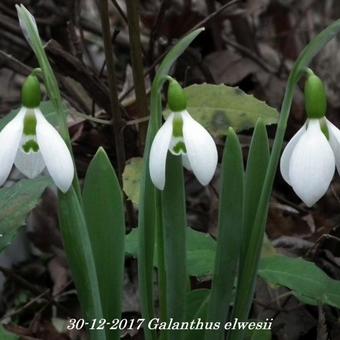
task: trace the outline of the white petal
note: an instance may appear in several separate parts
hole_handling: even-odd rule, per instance
[[[57,131],[44,117],[40,110],[34,109],[37,121],[36,132],[37,141],[46,166],[50,175],[59,189],[63,192],[67,192],[72,183],[74,175],[74,167],[72,158],[69,150],[64,141]]]
[[[297,132],[288,143],[285,148],[282,154],[280,162],[280,169],[282,176],[287,183],[290,184],[289,175],[289,165],[291,156],[294,149],[301,136],[302,136],[305,131],[306,133],[306,127],[307,123],[305,123]]]
[[[182,163],[185,168],[190,171],[192,171],[192,168],[188,157],[187,154],[182,154]]]
[[[18,148],[20,143],[23,130],[23,125],[24,117],[27,109],[23,107],[13,119],[1,130],[0,135],[0,186],[4,183],[8,177],[14,162]]]
[[[170,114],[163,125],[158,131],[153,141],[150,152],[149,162],[149,166],[150,176],[153,183],[159,190],[163,190],[165,185],[165,179],[166,163],[167,155],[171,140],[172,136],[172,132],[173,126],[172,126],[174,114]]]
[[[326,122],[329,133],[329,142],[332,149],[335,157],[337,170],[340,175],[340,130],[333,124],[326,119]]]
[[[183,122],[183,136],[187,152],[187,155],[194,174],[202,185],[207,185],[211,180],[215,172],[218,160],[217,148],[213,139],[206,129],[193,119],[188,112],[184,111],[182,112]]]
[[[305,203],[309,207],[318,201],[326,192],[329,186],[335,171],[335,160],[333,152],[328,141],[320,128],[319,119],[311,119],[308,123],[307,131],[302,135],[295,147],[291,156],[289,167],[289,176],[291,185],[296,193]]]
[[[37,177],[44,169],[45,168],[45,164],[40,151],[36,152],[31,152],[27,153],[20,147],[19,146],[15,160],[15,165],[17,169],[27,177],[32,179],[33,178]],[[22,138],[21,144],[24,144],[29,138],[25,137],[27,138]]]

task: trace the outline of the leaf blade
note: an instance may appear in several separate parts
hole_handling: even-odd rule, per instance
[[[259,269],[259,275],[269,283],[286,287],[292,290],[294,294],[299,298],[307,298],[311,304],[313,300],[315,305],[322,304],[327,304],[340,309],[340,282],[329,277],[318,267],[312,262],[304,260],[300,258],[291,258],[279,255],[261,259]]]
[[[163,233],[164,237],[164,252],[166,275],[166,291],[168,319],[172,318],[178,322],[182,322],[185,317],[185,311],[188,276],[187,278],[186,263],[186,214],[183,171],[182,160],[181,156],[174,156],[169,151],[166,166],[166,180],[165,187],[161,194],[162,202]],[[179,339],[183,339],[184,335],[182,331],[171,331],[169,333],[169,339],[175,340]]]
[[[123,199],[119,183],[111,163],[103,149],[99,148],[92,160],[88,168],[85,179],[83,193],[83,200],[85,216],[96,268],[104,318],[108,320],[117,319],[121,319],[121,308],[124,268],[124,255],[125,223]],[[120,340],[120,330],[109,330],[107,333],[107,339]]]
[[[278,117],[278,113],[276,109],[271,107],[264,102],[256,98],[252,95],[248,95],[238,88],[227,86],[223,84],[217,85],[204,83],[192,85],[184,89],[188,102],[187,111],[214,136],[222,136],[226,135],[229,127],[231,127],[237,132],[251,128],[255,126],[258,119],[261,119],[265,125],[277,123]]]
[[[243,209],[244,173],[242,151],[237,137],[233,129],[229,128],[228,135],[223,157],[219,217],[217,246],[213,279],[208,310],[207,321],[225,323],[227,319],[230,305],[232,301],[232,293],[240,254],[242,229]],[[224,328],[222,327],[218,330],[205,331],[205,339],[212,339],[216,340],[224,338]]]
[[[81,306],[85,316],[89,321],[95,319],[103,318],[103,312],[100,295],[95,263],[85,218],[77,195],[73,187],[69,191],[64,194],[59,191],[59,223],[63,238],[68,261],[71,269],[73,279],[78,293]],[[91,339],[98,340],[106,340],[106,335],[104,330],[90,330]]]

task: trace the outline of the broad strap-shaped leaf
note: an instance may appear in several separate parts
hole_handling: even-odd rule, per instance
[[[243,236],[242,245],[242,256],[243,258],[250,244],[250,239],[251,231],[258,207],[260,197],[266,173],[270,155],[268,138],[266,128],[261,118],[257,122],[252,138],[248,156],[245,179],[244,211],[243,227],[242,238]],[[270,248],[270,242],[266,237],[266,243],[262,246],[269,250]],[[242,274],[243,270],[242,264],[241,264],[239,273]]]
[[[232,293],[238,265],[241,247],[242,233],[243,207],[244,175],[242,152],[238,139],[233,129],[229,128],[222,164],[222,174],[220,192],[219,217],[217,246],[215,262],[215,266],[209,303],[207,321],[218,322],[224,324],[228,316],[228,312],[232,299]],[[205,340],[215,340],[224,339],[224,328],[222,327],[218,330],[206,331]]]
[[[59,223],[63,238],[68,261],[72,274],[73,279],[78,293],[80,303],[85,317],[88,322],[94,319],[100,319],[104,317],[101,300],[100,290],[98,280],[94,255],[92,250],[90,238],[84,215],[76,191],[72,188],[65,194],[59,192]],[[91,340],[107,340],[105,330],[90,330],[90,334]],[[101,266],[106,265],[102,263]]]
[[[83,199],[85,215],[91,244],[97,272],[99,288],[104,316],[107,320],[117,319],[121,318],[121,306],[124,271],[124,256],[125,224],[124,213],[123,198],[119,183],[114,170],[103,148],[99,148],[89,166],[86,174],[83,192]],[[108,330],[108,339],[120,339],[120,330]]]
[[[168,152],[166,171],[166,180],[165,187],[161,195],[162,199],[163,232],[164,242],[164,255],[166,279],[166,292],[168,319],[172,318],[176,321],[181,322],[185,320],[185,305],[186,299],[188,278],[186,268],[186,227],[187,229],[186,212],[182,158],[179,156],[175,156]],[[169,340],[182,340],[184,335],[182,331],[169,331]]]

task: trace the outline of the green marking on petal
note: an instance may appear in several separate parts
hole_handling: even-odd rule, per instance
[[[30,151],[34,152],[38,152],[39,151],[39,147],[37,143],[35,143],[37,142],[33,140],[29,140],[24,144],[22,145],[22,149],[27,153],[31,152]]]
[[[187,152],[184,142],[181,141],[177,143],[172,149],[173,153],[177,155],[182,154],[186,154]]]
[[[36,128],[37,122],[34,114],[28,113],[25,115],[24,122],[24,129],[23,131],[26,136],[31,135],[35,136],[36,134]]]
[[[181,117],[175,117],[173,120],[173,137],[183,137],[183,121]]]

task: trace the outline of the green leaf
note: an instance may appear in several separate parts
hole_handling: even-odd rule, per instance
[[[212,275],[215,256],[216,248],[216,242],[209,234],[200,232],[188,227],[186,228],[187,250],[187,266],[188,274],[192,276],[201,277]]]
[[[180,322],[184,321],[188,278],[186,268],[186,218],[186,211],[184,185],[182,158],[168,153],[166,167],[166,176],[165,187],[161,194],[162,204],[162,208],[164,247],[164,254],[166,281],[166,292],[168,319],[172,318],[176,321]],[[183,339],[184,335],[182,331],[169,331],[169,340]]]
[[[44,115],[47,120],[54,126],[58,126],[59,119],[58,118],[58,114],[55,108],[55,107],[51,101],[42,101],[40,105],[40,109]],[[0,130],[10,121],[13,119],[20,109],[20,108],[13,110],[0,120]],[[65,107],[64,110],[65,116],[67,113],[67,111]]]
[[[41,195],[47,186],[51,184],[51,180],[46,177],[42,177],[32,180],[22,180],[10,187],[0,189],[0,233],[3,237],[0,237],[0,251],[10,244],[15,236],[19,228],[25,224],[25,219],[28,213],[39,203]]]
[[[216,242],[209,234],[197,231],[187,226],[186,231],[186,240],[187,262],[187,269],[188,275],[195,277],[206,277],[212,275],[216,250]],[[126,237],[125,244],[125,252],[127,256],[137,257],[138,249],[138,228],[131,231]],[[268,239],[266,238],[263,245],[263,257],[271,256],[276,254],[275,250]],[[157,267],[157,257],[154,260],[154,266]]]
[[[79,298],[82,310],[87,321],[89,322],[94,319],[100,319],[104,317],[103,308],[101,303],[101,299],[95,261],[88,230],[84,214],[76,192],[72,186],[65,194],[59,191],[59,220],[60,228],[63,237],[65,250]],[[106,335],[104,330],[90,330],[91,340],[107,340]],[[107,269],[104,261],[101,265]]]
[[[206,312],[207,303],[209,298],[210,290],[211,289],[196,289],[189,292],[188,291],[187,298],[187,302],[186,315],[185,320],[190,322],[191,321],[197,318],[197,313],[202,306],[203,305],[205,306],[205,310]]]
[[[85,179],[83,193],[84,210],[91,244],[96,265],[99,288],[104,316],[108,321],[117,318],[121,318],[121,309],[122,293],[124,270],[124,252],[125,224],[123,198],[119,183],[114,170],[108,157],[103,148],[99,148],[88,168]],[[108,330],[108,339],[120,339],[120,330]]]
[[[144,164],[143,159],[144,158],[136,157],[128,160],[125,166],[122,177],[123,177],[123,189],[129,200],[131,200],[136,207],[139,203],[140,187],[140,183]]]
[[[219,217],[217,247],[211,293],[209,301],[207,321],[225,323],[228,317],[229,309],[232,302],[234,284],[241,250],[243,210],[244,172],[242,150],[237,136],[232,128],[229,128],[222,163],[222,175],[220,191]],[[213,339],[218,340],[224,339],[224,328],[222,327],[218,330],[206,330],[205,340]]]
[[[254,330],[252,336],[251,335],[251,340],[271,340],[272,338],[272,334],[270,330]]]
[[[251,228],[253,227],[253,221],[256,215],[257,210],[262,188],[266,173],[270,155],[268,138],[266,128],[261,118],[259,119],[256,124],[251,143],[248,155],[246,172],[245,177],[245,194],[244,211],[243,230],[242,251],[243,257],[249,247],[250,241]],[[242,265],[239,272],[242,273]]]
[[[312,304],[326,304],[340,309],[340,282],[329,277],[319,268],[314,263],[298,258],[291,258],[284,256],[273,256],[271,257],[263,258],[260,262],[259,270],[258,274],[269,283],[286,287],[292,290],[292,291],[297,297],[302,299],[304,303],[307,301]]]
[[[7,331],[8,330],[5,330],[3,326],[0,326],[0,339],[3,340],[19,340],[19,336],[16,335]]]
[[[187,109],[194,119],[195,119],[208,129],[210,133],[216,136],[226,135],[229,127],[232,127],[236,132],[254,127],[258,119],[261,118],[264,124],[268,125],[276,123],[278,119],[278,114],[277,110],[271,107],[264,102],[259,100],[252,95],[248,95],[238,88],[226,86],[226,85],[201,84],[199,85],[193,85],[183,89],[187,95],[188,103]]]
[[[206,317],[209,297],[210,289],[198,289],[192,291],[187,294],[187,305],[186,316],[185,321],[189,322],[200,319],[202,322],[206,322]],[[204,340],[204,331],[200,330],[185,330],[185,340]]]

